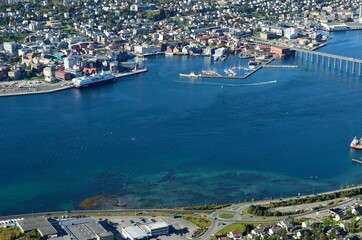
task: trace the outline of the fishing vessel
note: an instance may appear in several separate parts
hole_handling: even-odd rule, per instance
[[[358,138],[355,136],[352,141],[351,140],[350,147],[353,149],[362,149],[361,141],[362,143],[362,137],[359,141]]]
[[[78,88],[80,88],[90,86],[103,84],[111,82],[117,77],[110,72],[103,72],[98,74],[98,73],[87,76],[77,77],[79,78],[74,78],[72,81],[74,86]]]

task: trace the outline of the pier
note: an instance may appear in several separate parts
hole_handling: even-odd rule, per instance
[[[118,77],[119,78],[132,75],[143,73],[148,71],[148,69],[147,68],[144,68],[140,69],[134,70],[130,72],[119,73],[115,75],[117,81]]]
[[[263,62],[255,68],[253,69],[248,69],[244,75],[242,76],[237,76],[221,75],[214,72],[214,74],[204,74],[192,75],[184,74],[180,73],[180,76],[186,77],[197,78],[210,78],[229,79],[245,79],[247,78],[258,71],[263,68],[297,68],[300,66],[296,65],[267,65],[276,59],[276,57],[274,57],[265,62]]]
[[[297,68],[300,66],[296,65],[265,65],[262,67],[267,68]]]
[[[360,59],[351,58],[327,53],[311,51],[297,48],[293,48],[292,50],[294,50],[296,58],[309,62],[324,66],[327,65],[328,68],[332,68],[336,70],[339,66],[340,71],[343,71],[343,69],[347,72],[351,72],[351,74],[355,74],[357,70],[358,77],[359,76],[361,76],[362,72],[361,66],[362,64],[362,60]]]

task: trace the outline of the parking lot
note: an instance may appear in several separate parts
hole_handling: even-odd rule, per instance
[[[121,233],[123,227],[138,226],[137,225],[141,226],[147,224],[157,222],[167,222],[170,226],[170,234],[167,236],[159,236],[156,238],[152,238],[150,239],[169,240],[177,240],[190,239],[190,235],[198,229],[198,227],[192,223],[180,217],[176,218],[170,217],[148,216],[111,216],[106,219],[111,221],[116,230]],[[117,238],[119,239],[119,235]]]

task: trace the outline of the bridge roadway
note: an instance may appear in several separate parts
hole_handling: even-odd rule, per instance
[[[337,59],[350,62],[354,62],[360,64],[362,63],[362,60],[360,59],[358,59],[337,55],[321,52],[312,51],[298,48],[291,48],[291,50],[293,50],[297,53],[303,53],[307,54],[320,56],[329,58],[333,59]]]

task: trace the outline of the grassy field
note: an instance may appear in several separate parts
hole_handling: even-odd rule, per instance
[[[201,229],[195,234],[197,235],[193,237],[198,237],[202,235],[208,228],[211,224],[211,221],[207,218],[199,215],[185,214],[181,214],[180,216],[185,219],[193,223]]]
[[[234,223],[224,228],[215,234],[217,235],[221,235],[226,234],[231,231],[236,230],[240,230],[242,232],[246,232],[246,224],[242,223]]]
[[[211,225],[211,221],[205,217],[204,217],[197,215],[185,214],[181,214],[181,217],[193,223],[197,226],[202,229],[203,228],[207,228]]]
[[[40,240],[42,239],[40,235],[37,231],[31,231],[24,234],[22,233],[18,227],[12,227],[8,228],[0,229],[0,239],[3,240],[10,240],[14,239],[25,240]]]
[[[234,217],[235,216],[231,213],[225,212],[218,214],[218,217],[224,219],[230,219]]]

